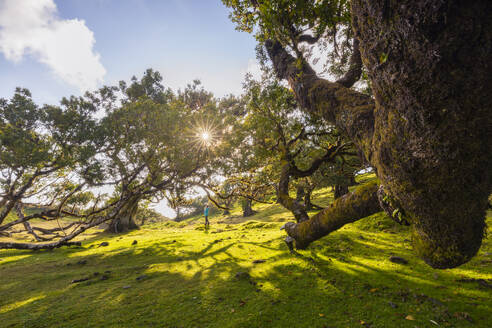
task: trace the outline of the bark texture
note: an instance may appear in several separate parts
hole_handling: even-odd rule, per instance
[[[377,182],[371,182],[357,188],[356,190],[337,199],[328,207],[324,209],[306,221],[298,223],[289,222],[284,226],[289,236],[293,238],[295,243],[295,247],[299,249],[304,249],[312,242],[319,239],[333,231],[337,230],[346,224],[351,223],[380,211],[377,195],[378,186]]]
[[[125,204],[120,211],[118,215],[114,219],[110,221],[109,225],[105,232],[116,233],[126,232],[130,230],[138,229],[138,226],[135,222],[137,212],[138,208],[138,204],[141,199],[139,196],[133,196],[128,199]]]
[[[252,200],[250,199],[244,199],[243,203],[242,201],[243,217],[248,217],[253,215],[257,212],[252,209]]]
[[[469,261],[479,250],[484,233],[487,199],[492,189],[492,74],[492,0],[469,1],[415,0],[352,0],[353,29],[358,40],[362,60],[368,71],[375,99],[360,94],[339,84],[318,78],[306,62],[297,62],[278,42],[268,41],[265,45],[279,77],[288,81],[300,105],[307,111],[320,114],[334,124],[352,140],[375,169],[387,195],[394,201],[394,205],[404,211],[413,228],[413,247],[427,263],[436,268],[452,268]],[[323,236],[314,228],[322,221],[313,219],[295,226],[295,229],[286,229],[297,244],[304,245],[304,241]],[[345,205],[340,201],[350,198],[349,194],[334,203],[334,207]],[[311,225],[315,233],[308,233]]]
[[[385,191],[403,207],[414,228],[414,248],[426,262],[437,268],[454,267],[467,261],[477,253],[483,237],[486,202],[492,183],[492,74],[492,1],[443,1],[439,0],[373,1],[353,0],[352,5],[355,33],[359,40],[364,64],[368,69],[376,101],[371,163],[376,167]]]
[[[286,79],[294,92],[296,99],[302,108],[314,114],[319,114],[329,121],[335,123],[338,129],[351,138],[362,150],[366,157],[370,157],[371,145],[366,141],[372,139],[374,123],[374,102],[372,98],[348,88],[338,83],[319,78],[306,61],[298,62],[277,41],[267,40],[265,46],[279,78]]]

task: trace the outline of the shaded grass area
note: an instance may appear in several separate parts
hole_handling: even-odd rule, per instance
[[[347,226],[315,243],[307,250],[291,255],[283,242],[279,219],[289,217],[271,205],[264,205],[264,210],[249,221],[237,223],[222,217],[213,218],[210,230],[203,230],[198,217],[185,222],[153,224],[124,235],[95,234],[84,237],[83,246],[78,248],[63,248],[52,251],[0,251],[0,327],[412,327],[490,327],[492,308],[492,289],[488,288],[492,275],[492,245],[490,239],[485,239],[481,251],[473,260],[459,268],[450,270],[433,270],[412,254],[408,229],[397,225],[380,213]],[[388,260],[394,254],[410,261],[407,265],[393,263]],[[488,212],[488,225],[492,224],[492,212]],[[90,278],[80,283],[70,283],[80,278]],[[98,246],[106,241],[109,246]],[[264,263],[252,263],[263,259]]]

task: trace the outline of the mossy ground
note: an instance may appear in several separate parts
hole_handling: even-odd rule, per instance
[[[284,233],[278,230],[283,221],[292,218],[277,205],[259,205],[257,215],[247,220],[238,217],[239,209],[234,210],[230,219],[219,216],[212,218],[210,230],[202,229],[202,218],[194,218],[182,223],[170,222],[145,226],[137,231],[120,235],[95,234],[86,236],[81,248],[63,248],[51,251],[0,251],[0,327],[412,327],[490,327],[492,320],[492,290],[476,281],[462,281],[468,279],[492,279],[492,242],[486,239],[478,255],[467,264],[453,270],[433,270],[414,255],[410,247],[408,229],[395,224],[381,213],[347,226],[314,243],[307,250],[291,255],[282,240]],[[409,265],[395,264],[387,259],[392,255],[402,256],[409,261]],[[314,201],[322,204],[329,201],[331,195],[325,192],[316,195]],[[70,281],[82,278],[91,278],[78,284]],[[492,212],[488,212],[488,224],[492,224]],[[110,245],[98,247],[104,241]],[[266,260],[255,264],[254,260]]]

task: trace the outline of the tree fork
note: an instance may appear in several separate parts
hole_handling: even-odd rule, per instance
[[[318,77],[315,72],[306,61],[302,59],[300,64],[278,41],[266,40],[265,47],[272,62],[277,76],[281,79],[286,79],[294,92],[296,99],[302,108],[313,114],[318,114],[334,124],[352,140],[369,161],[371,154],[371,142],[374,129],[374,112],[375,104],[372,98],[354,90],[350,89],[339,83],[332,82]]]

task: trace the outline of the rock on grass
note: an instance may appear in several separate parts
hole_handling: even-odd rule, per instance
[[[72,284],[81,282],[89,280],[91,278],[86,277],[85,278],[75,279],[71,281]]]
[[[235,278],[239,280],[250,280],[251,277],[249,273],[245,272],[238,272],[235,274]]]
[[[136,278],[137,281],[141,281],[147,279],[148,277],[148,276],[144,274],[145,275],[141,275],[137,277]]]
[[[401,257],[397,256],[390,256],[389,261],[394,262],[392,263],[403,264],[408,264],[408,261],[405,259]]]

